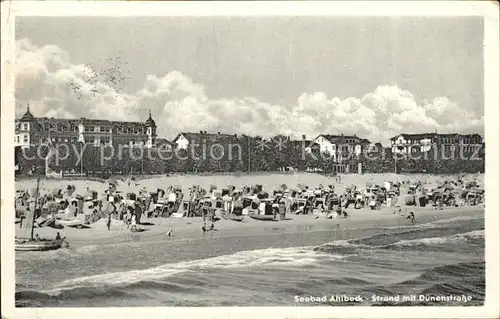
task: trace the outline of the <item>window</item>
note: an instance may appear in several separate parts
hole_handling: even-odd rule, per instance
[[[72,142],[77,142],[77,137],[71,137],[70,140]]]
[[[26,131],[29,130],[29,126],[28,123],[23,123],[22,128],[22,129]]]
[[[94,132],[94,128],[95,130],[94,126],[90,125],[92,126],[85,126],[85,132]]]
[[[100,139],[100,143],[101,145],[105,145],[110,143],[110,138],[108,137],[101,137]]]
[[[85,138],[86,143],[93,143],[91,144],[95,143],[95,137],[91,136]]]
[[[23,137],[23,141],[24,143],[28,143],[28,135],[24,135]]]

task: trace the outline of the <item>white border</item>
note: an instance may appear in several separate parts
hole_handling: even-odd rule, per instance
[[[1,2],[1,85],[2,89],[1,120],[1,193],[2,257],[1,261],[2,287],[1,309],[3,318],[161,318],[277,318],[362,317],[367,318],[499,318],[499,241],[499,189],[499,131],[498,127],[499,111],[499,8],[492,2],[458,1],[417,1],[313,2],[98,2],[72,1],[23,1]],[[224,16],[435,16],[483,16],[485,32],[485,136],[487,152],[486,174],[486,298],[484,307],[270,307],[162,308],[58,308],[14,309],[14,285],[13,200],[14,196],[13,175],[14,158],[13,154],[14,110],[14,21],[17,16],[214,16]]]

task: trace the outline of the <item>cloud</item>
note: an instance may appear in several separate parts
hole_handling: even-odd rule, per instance
[[[310,138],[323,134],[354,134],[372,141],[387,144],[390,137],[401,133],[444,132],[482,133],[484,129],[484,118],[450,100],[446,97],[436,97],[430,102],[417,100],[413,94],[396,86],[381,85],[363,96],[340,99],[321,92],[304,93],[291,105],[276,105],[250,97],[227,99],[207,96],[203,85],[192,81],[189,77],[177,71],[169,72],[163,76],[149,75],[145,78],[143,87],[133,93],[120,92],[109,79],[113,75],[101,76],[88,65],[73,64],[65,51],[53,45],[38,47],[25,38],[16,42],[17,70],[16,84],[17,116],[22,114],[28,101],[35,116],[103,118],[113,120],[144,121],[150,109],[158,126],[159,135],[170,138],[180,132],[205,130],[215,132],[240,133],[265,136],[284,134],[299,138],[304,134]]]

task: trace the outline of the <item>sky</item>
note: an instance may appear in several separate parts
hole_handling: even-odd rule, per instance
[[[481,17],[422,18],[418,17],[122,17],[20,17],[16,22],[16,64],[18,72],[16,80],[16,115],[23,114],[29,101],[34,116],[77,118],[83,117],[116,120],[145,121],[150,110],[157,124],[160,137],[172,138],[180,132],[196,132],[200,130],[268,136],[286,134],[299,139],[303,133],[310,139],[322,134],[353,134],[386,145],[389,138],[400,133],[444,132],[484,133],[483,24]]]

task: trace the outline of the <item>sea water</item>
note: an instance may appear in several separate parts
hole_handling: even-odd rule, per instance
[[[465,306],[482,305],[485,293],[484,215],[475,215],[411,226],[344,230],[338,229],[285,233],[272,233],[241,237],[236,236],[130,243],[62,249],[45,253],[37,252],[16,253],[16,306],[21,307],[160,306],[243,306],[276,305],[286,306],[419,305],[450,305]]]

